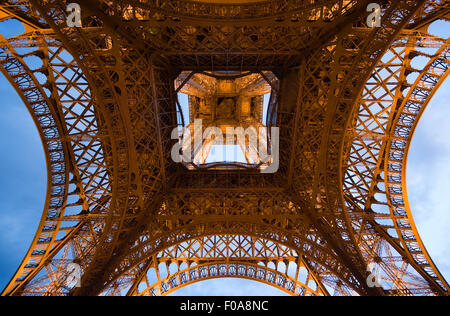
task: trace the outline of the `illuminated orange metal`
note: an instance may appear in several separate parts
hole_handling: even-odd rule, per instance
[[[431,98],[449,73],[449,40],[430,35],[426,28],[436,20],[450,18],[448,1],[384,1],[381,28],[367,28],[367,0],[291,1],[281,0],[229,2],[176,0],[142,1],[81,0],[83,28],[67,27],[66,0],[0,0],[0,21],[18,19],[25,27],[24,33],[10,38],[0,37],[0,69],[23,99],[38,128],[47,158],[48,192],[41,223],[29,251],[2,295],[121,295],[164,294],[199,280],[220,277],[243,277],[264,282],[293,294],[342,295],[448,295],[450,287],[431,260],[413,222],[406,192],[405,172],[409,147],[417,122]],[[190,170],[171,161],[172,130],[177,127],[177,92],[183,82],[203,80],[200,74],[234,73],[265,80],[264,91],[277,92],[268,109],[268,124],[280,127],[280,171],[265,175],[254,169]],[[82,269],[81,288],[68,285],[70,263],[78,264]],[[383,288],[370,287],[368,267],[376,263]],[[417,70],[410,65],[417,56],[427,57],[428,63]],[[201,268],[208,272],[202,278],[190,278]],[[168,268],[167,278],[161,275],[161,264]],[[264,272],[264,279],[253,272],[256,268]],[[415,81],[407,80],[411,74],[417,75]],[[302,269],[305,279],[298,278]]]

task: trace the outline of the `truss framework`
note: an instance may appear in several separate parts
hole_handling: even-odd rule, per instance
[[[448,19],[448,1],[384,1],[382,28],[370,29],[365,26],[367,1],[319,1],[309,6],[300,1],[268,1],[266,5],[218,5],[185,1],[79,1],[83,8],[83,29],[66,28],[66,2],[59,0],[36,1],[0,1],[0,20],[18,19],[25,27],[25,33],[9,38],[0,37],[0,69],[18,92],[34,119],[44,145],[48,169],[48,192],[42,220],[28,254],[2,295],[145,295],[164,294],[194,282],[211,278],[237,276],[261,281],[295,295],[418,295],[447,295],[449,286],[429,257],[413,222],[406,192],[405,172],[408,149],[417,123],[430,99],[448,75],[449,53],[448,40],[429,35],[425,28],[436,19]],[[177,125],[174,80],[181,71],[220,70],[272,71],[280,80],[280,98],[275,118],[281,130],[280,172],[266,176],[250,170],[226,171],[188,171],[170,161],[171,131]],[[83,268],[82,288],[71,289],[67,284],[67,267],[73,261]],[[367,286],[367,266],[375,261],[380,267],[383,289]],[[421,55],[429,60],[421,69],[412,68],[412,60]],[[177,268],[162,278],[160,264],[173,265]],[[302,268],[307,274],[304,280],[298,279]],[[148,281],[151,273],[157,275],[156,282]],[[287,270],[277,269],[282,262]],[[259,246],[265,251],[254,253]]]

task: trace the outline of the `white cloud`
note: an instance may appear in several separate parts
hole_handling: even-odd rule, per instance
[[[446,81],[438,92],[421,119],[413,140],[409,157],[407,178],[409,199],[416,224],[426,247],[438,267],[446,278],[450,280],[450,241],[448,237],[450,222],[450,125],[448,120],[450,116],[450,82]]]

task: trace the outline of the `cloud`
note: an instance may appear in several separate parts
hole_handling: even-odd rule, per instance
[[[3,288],[15,272],[27,251],[34,236],[41,217],[45,199],[47,180],[45,160],[42,145],[36,128],[26,108],[7,80],[0,75],[0,93],[2,97],[2,103],[0,109],[0,163],[2,170],[0,177],[0,199],[1,203],[0,214],[0,287]]]
[[[448,235],[450,223],[450,125],[447,121],[450,116],[450,82],[446,81],[440,89],[424,114],[415,133],[411,147],[408,163],[407,181],[409,198],[414,218],[420,234],[433,260],[446,278],[450,280],[450,242]]]

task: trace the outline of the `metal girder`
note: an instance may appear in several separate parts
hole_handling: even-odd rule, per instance
[[[448,294],[448,286],[431,260],[415,228],[407,200],[405,174],[407,153],[415,127],[423,110],[448,73],[448,41],[427,35],[425,27],[438,18],[446,18],[449,9],[447,1],[383,1],[382,27],[373,29],[366,26],[368,1],[322,1],[312,3],[275,0],[256,5],[220,5],[187,1],[80,1],[83,10],[83,29],[67,28],[65,0],[34,1],[0,1],[1,20],[18,19],[27,27],[25,33],[8,39],[0,38],[0,68],[22,97],[36,123],[44,144],[49,172],[48,196],[38,233],[24,261],[3,295],[97,295],[146,294],[157,288],[162,294],[198,280],[224,276],[240,276],[258,280],[257,270],[265,271],[261,281],[295,294],[305,293],[347,295],[407,295]],[[275,116],[281,131],[280,169],[277,174],[263,175],[251,170],[189,171],[170,160],[171,130],[177,126],[175,78],[182,71],[233,70],[258,72],[271,71],[280,79],[279,100],[272,100],[271,107],[279,106]],[[246,252],[241,256],[224,255],[223,250],[239,253],[256,244],[291,251],[264,257],[278,263],[295,262],[298,269],[294,276],[257,264],[261,258]],[[384,290],[371,288],[366,282],[368,264],[373,262],[381,265]],[[82,288],[71,289],[67,287],[68,266],[72,261],[82,266]],[[184,255],[206,241],[214,241],[214,255]],[[425,55],[431,60],[422,70],[413,69],[409,63],[416,55]],[[168,261],[177,262],[177,270],[163,279],[158,265]],[[43,66],[34,70],[26,59],[31,56],[40,60]],[[298,282],[299,266],[308,271],[306,282]],[[420,74],[413,85],[405,79],[414,71]],[[147,273],[152,270],[157,274],[157,282],[149,283]],[[439,53],[425,53],[417,47],[435,47]],[[208,272],[201,278],[189,278],[201,269]],[[386,211],[374,211],[374,205],[382,205]],[[198,262],[182,268],[178,262]],[[28,48],[27,52],[18,54],[15,48]],[[313,278],[317,289],[307,288]],[[377,199],[380,193],[386,197],[387,203]],[[147,289],[138,288],[144,279]]]

